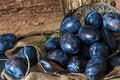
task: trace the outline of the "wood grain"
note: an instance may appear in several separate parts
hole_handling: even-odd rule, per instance
[[[89,4],[101,2],[107,3],[115,7],[115,8],[120,10],[120,0],[63,0],[64,7],[64,11],[66,14],[69,10],[74,9],[80,6],[87,4]]]
[[[0,34],[9,33],[13,33],[18,36],[20,37],[24,36],[28,36],[37,34],[46,33],[50,33],[54,31],[55,30],[59,30],[60,24],[64,16],[69,10],[74,9],[82,5],[94,3],[99,2],[104,2],[110,4],[116,8],[120,10],[120,0],[1,0],[0,3]]]

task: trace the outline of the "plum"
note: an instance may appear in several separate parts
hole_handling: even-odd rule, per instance
[[[80,46],[80,42],[79,37],[78,38],[75,34],[67,33],[65,34],[61,37],[60,44],[62,49],[68,53],[73,54],[77,54],[75,53],[79,52],[81,44]]]
[[[10,41],[13,45],[14,44],[17,42],[17,38],[16,35],[15,35],[11,33],[7,33],[5,34],[1,34],[0,36],[0,40],[2,40],[2,39]]]
[[[93,58],[88,62],[86,66],[85,73],[89,80],[100,80],[98,79],[102,80],[101,79],[104,75],[106,73],[107,67],[107,63],[105,59],[101,57],[97,57]]]
[[[86,44],[91,44],[99,40],[100,36],[100,34],[98,30],[94,27],[87,25],[85,25],[81,27],[80,28],[78,32],[78,35],[81,40]]]
[[[22,59],[18,57],[13,57],[11,58],[10,58],[6,61],[5,66],[5,73],[6,73],[10,76],[16,80],[17,78],[17,80],[23,78],[24,77],[27,70],[27,66],[26,65]]]
[[[78,19],[72,16],[68,16],[70,17],[65,18],[61,24],[60,31],[62,31],[64,33],[77,33],[79,28],[81,27],[81,25]]]
[[[45,60],[39,60],[40,63],[45,70],[46,72],[55,73],[57,72],[57,70],[53,68],[51,64],[50,64]]]
[[[23,47],[19,50],[18,55],[18,56],[24,60],[26,64],[28,63],[27,59],[24,53],[24,48],[26,52],[27,57],[28,56],[30,63],[31,66],[37,63],[38,59],[37,61],[37,56],[36,52],[37,52],[35,47],[31,46],[26,46],[25,48]]]
[[[95,11],[90,11],[87,15],[85,19],[85,23],[86,25],[90,25],[95,27],[98,28],[102,28],[103,24],[103,20],[102,16],[99,12]]]
[[[110,66],[113,70],[114,67],[120,66],[120,56],[115,56],[109,59]]]
[[[45,44],[45,48],[47,52],[48,51],[55,49],[60,49],[60,41],[58,37],[55,37],[48,39]]]
[[[103,22],[104,28],[110,29],[112,31],[116,32],[120,32],[120,16],[118,14],[112,13],[106,13],[103,18]]]
[[[89,49],[90,57],[92,58],[101,56],[105,58],[107,58],[108,57],[110,52],[108,46],[105,45],[105,44],[97,42],[96,42],[92,44]]]
[[[103,29],[101,32],[102,37],[103,41],[103,43],[105,43],[109,48],[109,49],[112,53],[116,51],[117,47],[117,43],[114,35],[111,31],[107,29]]]
[[[79,56],[75,56],[71,58],[70,58],[68,62],[67,69],[68,72],[71,73],[79,73],[84,71],[85,64],[84,66],[85,62],[82,58],[77,57]]]
[[[50,51],[46,53],[46,58],[45,56],[46,60],[48,60],[54,62],[60,66],[64,68],[68,67],[67,66],[68,59],[68,55],[66,54],[67,53],[61,50],[53,50],[51,51]]]
[[[8,50],[12,48],[13,48],[14,45],[9,41],[7,40],[2,39],[1,41],[0,39],[0,55],[3,54],[4,55],[6,50]]]

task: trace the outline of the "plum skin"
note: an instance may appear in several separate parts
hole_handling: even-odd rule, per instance
[[[38,62],[37,57],[37,52],[35,47],[31,46],[26,46],[25,48],[23,47],[19,50],[18,55],[19,57],[23,59],[26,64],[28,63],[28,62],[24,53],[24,49],[26,49],[26,53],[28,57],[30,62],[30,66],[34,65]]]
[[[62,50],[53,50],[48,52],[47,51],[45,58],[46,60],[54,62],[60,66],[64,68],[68,67],[67,66],[68,59],[68,55],[66,54],[67,53]]]
[[[71,58],[70,58],[68,62],[67,69],[69,73],[80,73],[81,71],[81,74],[84,70],[84,66],[85,68],[84,64],[84,60],[83,59],[78,57],[79,56],[75,56]]]
[[[110,13],[106,13],[103,18],[103,22],[104,28],[110,29],[111,31],[116,32],[120,32],[120,16],[116,15],[118,14]]]
[[[97,42],[96,42],[92,44],[89,49],[90,57],[92,58],[101,56],[105,58],[107,58],[108,57],[110,52],[108,46],[105,45],[105,44]]]
[[[58,37],[55,37],[48,39],[45,44],[45,48],[47,52],[48,51],[55,49],[60,49],[60,41]]]
[[[120,55],[116,56],[115,56],[109,59],[110,66],[113,70],[114,67],[120,66]]]
[[[85,71],[86,76],[91,80],[97,80],[101,79],[101,76],[102,78],[105,74],[107,69],[107,64],[106,60],[102,57],[96,57],[94,58],[93,58],[87,63]]]
[[[2,39],[10,41],[13,45],[14,44],[16,43],[18,39],[17,39],[16,35],[15,35],[11,33],[7,33],[5,34],[1,34],[0,36],[0,40],[2,40]]]
[[[85,44],[89,44],[88,45],[93,43],[99,40],[100,36],[100,34],[98,30],[92,26],[86,25],[85,25],[81,27],[80,28],[78,32],[78,35],[81,41],[82,40]]]
[[[79,39],[76,35],[69,33],[64,34],[61,38],[60,43],[62,50],[63,50],[68,53],[71,54],[77,54],[75,53],[79,52],[81,44],[80,40]]]
[[[52,73],[58,72],[57,71],[57,70],[53,68],[51,64],[50,64],[45,60],[39,60],[39,61],[44,69],[45,69],[45,71]]]
[[[2,39],[4,40],[0,40],[0,55],[4,55],[6,50],[8,50],[12,48],[13,48],[14,45],[9,41],[7,40]]]
[[[22,59],[18,57],[11,57],[13,58],[9,58],[5,64],[5,72],[9,75],[15,79],[20,79],[24,77],[27,70],[27,66],[26,65]]]
[[[79,28],[81,27],[81,25],[78,19],[72,16],[65,18],[61,24],[60,30],[64,33],[77,33]]]
[[[90,25],[95,27],[98,28],[102,28],[103,24],[103,20],[102,16],[99,12],[95,11],[90,11],[87,15],[85,19],[85,23],[86,25]]]

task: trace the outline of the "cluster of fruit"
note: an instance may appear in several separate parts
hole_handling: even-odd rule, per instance
[[[25,46],[27,47],[23,47],[19,50],[18,55],[19,56],[9,58],[6,62],[5,65],[5,73],[12,77],[12,78],[16,80],[16,79],[20,79],[24,77],[27,71],[28,65],[28,59],[27,61],[26,54],[29,60],[30,66],[30,67],[36,64],[38,60],[37,57],[36,52],[36,48],[35,48],[32,46]]]
[[[40,62],[43,66],[46,71],[49,72],[54,73],[58,71],[47,61],[49,61],[54,62],[63,68],[67,70],[68,73],[81,73],[85,72],[86,76],[91,80],[97,80],[104,76],[107,73],[116,66],[119,66],[120,64],[120,56],[118,55],[111,58],[107,58],[115,52],[118,48],[117,42],[113,33],[114,32],[120,32],[120,17],[118,14],[112,13],[106,13],[103,15],[96,11],[92,11],[88,13],[85,19],[85,25],[81,25],[81,24],[77,18],[73,16],[68,16],[64,18],[61,24],[60,31],[62,32],[62,36],[59,37],[61,38],[55,37],[53,37],[47,40],[45,44],[46,54],[45,60],[40,60]]]
[[[30,62],[30,66],[31,66],[37,63],[38,60],[37,59],[36,50],[37,49],[32,46],[25,46],[27,47],[23,47],[19,50],[18,55],[19,56],[9,58],[6,62],[5,65],[5,73],[7,74],[16,80],[16,79],[20,79],[24,77],[27,70],[28,62],[26,57],[25,54],[28,56]],[[17,38],[14,34],[8,33],[9,34],[4,34],[0,35],[0,54],[3,55],[5,54],[5,51],[10,49],[14,47],[15,43],[17,42]]]

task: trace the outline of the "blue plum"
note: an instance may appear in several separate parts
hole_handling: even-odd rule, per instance
[[[93,58],[88,62],[86,66],[85,73],[89,80],[99,80],[100,79],[101,80],[101,76],[102,78],[106,72],[107,68],[107,63],[105,59],[101,57],[97,57]]]
[[[24,48],[22,48],[19,50],[18,55],[18,56],[24,60],[27,65],[27,62],[28,64],[27,59],[25,55],[24,50],[25,48],[26,53],[27,57],[28,56],[30,63],[31,66],[37,63],[38,59],[37,61],[37,56],[36,52],[37,52],[35,47],[31,46],[27,46]]]
[[[115,50],[116,52],[117,47],[117,43],[114,35],[111,31],[107,29],[103,29],[101,32],[102,37],[103,41],[103,43],[104,43],[108,46],[110,51],[113,53]]]
[[[45,56],[46,60],[47,60],[55,62],[55,63],[64,68],[67,68],[68,56],[69,55],[65,54],[67,53],[61,50],[53,50],[48,52],[47,51],[46,58]]]
[[[79,56],[75,56],[71,58],[70,58],[68,62],[67,71],[70,73],[79,73],[84,71],[84,70],[85,64],[84,66],[85,62],[82,58],[77,57]]]
[[[109,59],[110,66],[113,70],[114,68],[115,67],[120,66],[120,56],[115,56]]]
[[[48,39],[45,44],[45,48],[47,52],[48,51],[55,49],[60,49],[60,41],[58,37],[55,37]]]
[[[103,24],[103,20],[102,16],[99,12],[95,11],[90,11],[87,15],[85,19],[85,23],[86,25],[90,25],[95,27],[98,28],[102,28]]]
[[[45,60],[39,60],[39,61],[41,65],[44,69],[46,72],[55,73],[57,72],[57,70],[53,68],[51,64],[50,64]]]
[[[72,54],[76,54],[78,51],[79,53],[80,45],[81,47],[80,43],[81,43],[79,39],[80,38],[75,35],[76,34],[67,33],[65,34],[61,37],[60,44],[62,49],[68,53]]]
[[[104,28],[110,29],[112,31],[116,32],[120,32],[120,16],[114,13],[106,13],[103,18],[103,22]]]
[[[14,34],[10,33],[5,33],[7,34],[1,34],[0,36],[0,40],[5,39],[3,40],[8,40],[13,44],[15,44],[17,42],[17,38]]]
[[[81,27],[80,28],[78,32],[78,35],[81,40],[86,44],[91,44],[99,40],[100,36],[100,34],[98,30],[94,27],[87,25],[85,25]]]
[[[81,26],[81,25],[78,19],[72,16],[65,18],[61,24],[60,31],[62,31],[64,33],[74,33],[78,32],[78,30]]]
[[[13,48],[14,45],[9,41],[7,40],[2,39],[1,41],[0,39],[0,55],[3,54],[4,55],[6,50],[8,50],[12,48]]]
[[[107,58],[108,57],[110,52],[108,46],[105,45],[105,44],[97,42],[96,42],[92,44],[89,49],[90,57],[92,58],[101,56],[105,58]]]
[[[22,59],[18,57],[11,57],[13,58],[9,58],[5,64],[5,72],[9,75],[16,80],[20,79],[24,77],[27,70],[27,66],[26,65]]]

